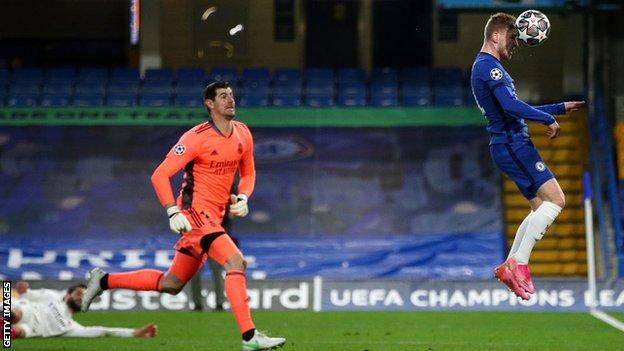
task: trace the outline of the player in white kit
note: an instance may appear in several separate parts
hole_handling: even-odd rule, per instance
[[[27,282],[18,282],[15,287],[19,295],[11,307],[12,333],[14,337],[20,338],[43,337],[100,337],[104,336],[127,337],[154,337],[157,332],[157,325],[149,324],[137,329],[127,328],[115,328],[96,326],[82,326],[73,319],[74,313],[78,312],[82,303],[82,297],[86,287],[83,283],[72,286],[64,294],[53,290],[45,289],[30,289]]]

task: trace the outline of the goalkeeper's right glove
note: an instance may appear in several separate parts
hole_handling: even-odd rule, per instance
[[[174,233],[181,234],[192,230],[192,226],[186,217],[181,213],[179,207],[174,205],[167,208],[167,213],[169,217],[169,222],[170,228]]]

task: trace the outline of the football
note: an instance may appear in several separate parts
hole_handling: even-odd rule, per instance
[[[547,39],[551,28],[550,22],[546,15],[537,10],[527,10],[519,15],[516,20],[516,27],[518,31],[518,39],[530,46],[535,46]]]

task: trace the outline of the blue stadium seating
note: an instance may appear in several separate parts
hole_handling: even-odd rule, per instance
[[[239,98],[238,101],[238,105],[242,107],[264,107],[269,106],[269,102],[268,95],[256,95],[250,94],[252,95],[245,95]]]
[[[114,68],[111,72],[111,81],[115,81],[119,82],[126,81],[135,82],[139,82],[141,78],[139,70],[135,68]]]
[[[216,67],[211,70],[208,81],[211,82],[217,80],[221,80],[226,81],[233,85],[237,84],[238,78],[238,73],[236,68],[223,67],[220,68]]]
[[[177,95],[174,99],[174,104],[175,106],[184,107],[196,107],[203,106],[203,103],[201,95],[196,93],[197,94],[187,95]]]
[[[77,77],[75,68],[53,68],[47,70],[45,76],[46,83],[56,82],[60,83],[64,83],[64,82],[68,83],[73,84]]]
[[[339,94],[338,99],[338,104],[339,106],[348,107],[362,107],[367,105],[366,96],[365,94],[343,95]]]
[[[389,107],[398,106],[398,95],[384,95],[381,94],[377,95],[371,95],[371,105],[375,107]]]
[[[396,69],[387,67],[382,68],[373,68],[371,75],[371,82],[374,83],[386,83],[384,82],[394,83],[398,82],[398,73]]]
[[[274,85],[279,85],[283,83],[293,85],[302,85],[302,75],[300,69],[284,68],[279,68],[274,71],[273,77]]]
[[[327,68],[308,68],[305,73],[305,76],[307,84],[314,83],[330,84],[334,84],[335,78],[333,69]]]
[[[145,83],[160,82],[165,82],[169,84],[173,81],[173,71],[170,69],[162,68],[160,69],[147,69],[145,72],[144,81]]]
[[[301,95],[291,95],[283,94],[285,95],[278,94],[274,94],[273,99],[273,106],[284,107],[296,107],[301,106]]]
[[[79,94],[74,96],[73,102],[73,106],[86,107],[93,107],[102,106],[104,102],[103,95],[99,94],[95,94],[81,95]]]
[[[356,68],[341,68],[343,69],[338,69],[337,74],[337,80],[338,84],[349,83],[365,83],[366,79],[366,74],[362,69]]]
[[[60,107],[65,106],[69,106],[71,101],[71,95],[67,94],[45,94],[45,92],[42,96],[40,106]]]
[[[132,94],[110,94],[106,100],[106,106],[122,107],[126,107],[135,106],[137,102],[136,95]]]
[[[334,106],[334,101],[333,94],[320,93],[318,94],[312,94],[308,93],[307,97],[305,102],[307,106],[312,107],[329,107]]]
[[[7,106],[14,107],[33,107],[38,105],[39,98],[38,94],[10,94],[7,99]]]
[[[153,93],[151,94],[144,94],[140,97],[139,101],[139,105],[142,106],[156,107],[169,106],[171,103],[171,97],[170,93]]]
[[[242,73],[241,80],[244,84],[244,82],[253,81],[270,82],[271,78],[269,70],[265,68],[253,67],[251,68],[245,68]]]
[[[303,104],[307,106],[367,106],[395,106],[399,104],[407,106],[474,106],[474,101],[462,69],[454,67],[429,68],[425,67],[406,67],[399,72],[394,68],[375,68],[370,73],[370,84],[366,80],[366,72],[358,68],[311,68],[304,70],[292,68],[278,68],[272,72],[265,68],[250,67],[243,70],[239,80],[236,68],[216,67],[210,71],[210,80],[221,79],[231,82],[238,100],[245,99],[240,105],[253,106],[297,106]],[[169,103],[178,106],[202,106],[201,94],[208,80],[202,68],[180,68],[175,72],[169,68],[145,70],[145,76],[142,81],[136,68],[83,68],[79,70],[69,67],[44,70],[36,68],[19,69],[13,72],[0,68],[0,98],[5,105],[20,106],[33,106],[33,101],[49,106],[65,105],[67,100],[56,96],[69,95],[69,104],[72,105],[72,93],[79,97],[74,103],[80,105],[99,105],[102,95],[114,97],[115,105],[134,106],[126,99],[117,99],[121,96],[134,95],[134,104],[168,105],[161,98],[137,99],[139,92],[142,96],[155,95],[169,95]],[[86,98],[90,93],[96,96],[94,101]]]
[[[202,68],[190,67],[182,67],[177,70],[176,75],[176,79],[178,82],[183,81],[200,81],[203,85],[206,78],[205,76],[205,72]]]

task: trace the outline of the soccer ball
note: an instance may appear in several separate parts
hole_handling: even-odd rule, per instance
[[[524,42],[529,46],[535,46],[546,40],[550,32],[551,27],[549,19],[541,12],[537,10],[526,10],[517,17],[515,25],[518,31],[518,38]]]

